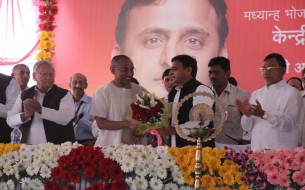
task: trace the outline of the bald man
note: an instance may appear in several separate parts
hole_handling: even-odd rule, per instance
[[[91,108],[92,101],[92,97],[88,96],[85,92],[85,88],[86,89],[88,85],[86,76],[80,73],[76,73],[70,77],[69,87],[71,88],[73,97],[75,104],[76,114],[74,122],[74,129],[76,141],[81,144],[86,144],[90,142],[95,140],[95,139],[92,134],[91,126],[93,122],[93,118],[89,115],[89,112]]]
[[[16,81],[20,87],[21,91],[28,88],[27,84],[28,84],[30,77],[30,70],[28,66],[24,64],[18,64],[14,66],[12,70],[11,76],[15,78],[16,80]]]

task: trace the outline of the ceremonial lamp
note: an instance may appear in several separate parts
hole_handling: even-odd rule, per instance
[[[196,157],[195,170],[195,185],[194,183],[195,190],[201,190],[201,184],[202,162],[202,142],[206,142],[216,137],[222,129],[226,117],[224,108],[223,108],[222,104],[218,98],[213,95],[209,93],[203,92],[195,92],[186,96],[177,104],[177,108],[173,114],[173,119],[176,131],[179,136],[189,141],[197,142],[195,159]],[[183,103],[192,98],[198,97],[199,96],[203,96],[203,98],[209,98],[215,102],[216,107],[220,112],[220,123],[218,127],[214,125],[214,128],[209,128],[204,126],[206,122],[213,122],[214,115],[214,111],[208,104],[202,103],[197,104],[191,108],[189,115],[189,120],[197,122],[200,128],[184,128],[189,130],[191,137],[186,135],[182,130],[179,125],[178,116],[179,110]]]

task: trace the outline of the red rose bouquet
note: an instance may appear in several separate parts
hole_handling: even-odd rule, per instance
[[[58,160],[58,166],[52,169],[51,173],[52,179],[45,181],[45,190],[62,189],[84,189],[88,190],[99,189],[115,189],[119,190],[123,189],[127,189],[128,185],[123,179],[124,173],[119,165],[109,158],[105,158],[103,153],[100,148],[95,148],[91,146],[81,146],[71,150],[70,154],[61,156]]]
[[[168,127],[169,125],[169,119],[171,115],[170,108],[171,108],[169,104],[164,101],[161,100],[156,98],[152,94],[148,93],[144,93],[143,96],[141,96],[137,95],[137,100],[133,102],[130,106],[131,106],[131,112],[128,116],[127,119],[133,122],[138,124],[138,132],[143,134],[157,128]]]

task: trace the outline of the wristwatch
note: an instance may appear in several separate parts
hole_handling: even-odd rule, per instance
[[[262,119],[267,119],[268,115],[266,111],[264,111],[264,113],[262,117]]]

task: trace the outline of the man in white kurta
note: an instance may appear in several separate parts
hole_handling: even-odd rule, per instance
[[[297,124],[302,104],[302,98],[298,90],[290,86],[283,81],[283,77],[286,71],[286,63],[284,58],[280,54],[272,53],[267,56],[264,60],[264,64],[261,69],[263,73],[264,80],[266,81],[266,86],[253,92],[249,102],[245,101],[244,102],[238,101],[236,103],[244,115],[241,120],[241,124],[244,130],[251,133],[251,147],[253,151],[262,150],[278,149],[286,147],[286,148],[293,149],[297,147],[298,135]]]
[[[99,133],[96,141],[95,146],[103,147],[104,146],[114,146],[122,143],[122,135],[124,129],[135,129],[137,125],[125,120],[130,107],[131,102],[136,99],[136,94],[142,95],[146,90],[142,87],[136,84],[130,82],[133,75],[134,68],[132,63],[130,59],[126,56],[122,55],[118,55],[113,58],[111,66],[111,71],[114,75],[115,79],[111,82],[97,90],[94,94],[92,101],[91,114],[96,119],[96,123],[99,129]]]

